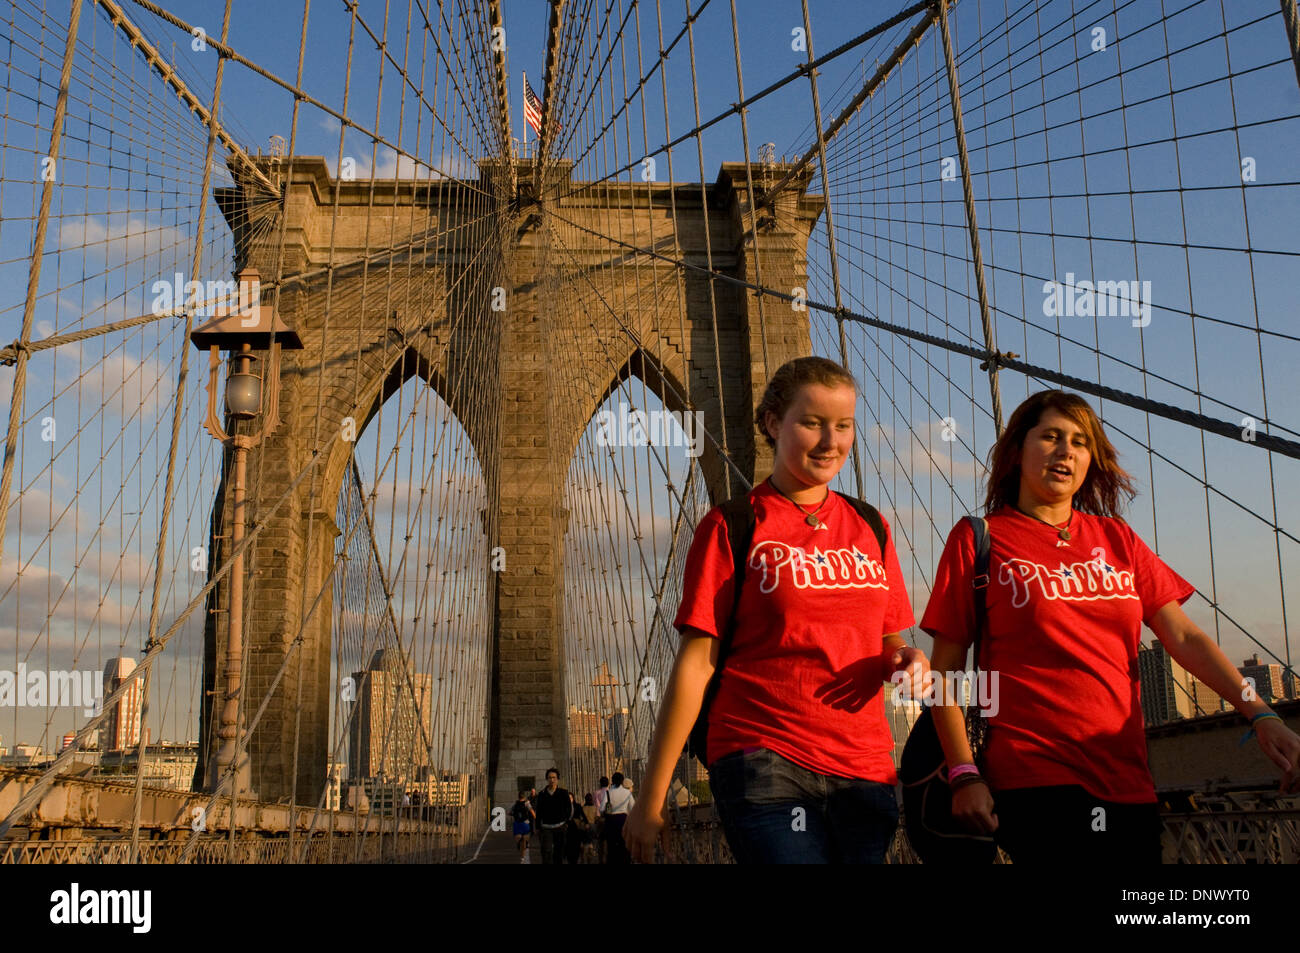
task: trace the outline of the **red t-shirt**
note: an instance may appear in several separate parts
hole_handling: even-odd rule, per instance
[[[737,612],[737,625],[709,714],[708,753],[711,760],[739,750],[765,747],[810,770],[829,775],[896,783],[892,741],[884,712],[882,686],[887,676],[881,638],[915,624],[887,523],[884,555],[873,532],[852,506],[833,491],[818,515],[822,528],[808,526],[801,511],[764,481],[748,494],[757,517]],[[734,561],[720,508],[715,507],[699,522],[687,557],[683,598],[673,625],[680,631],[689,626],[718,637],[724,634],[733,609]]]
[[[1184,602],[1195,589],[1163,563],[1122,520],[1074,512],[1069,544],[1060,540],[1055,530],[1011,507],[1002,507],[987,517],[991,540],[987,617],[980,667],[997,676],[997,713],[990,717],[984,772],[994,790],[1066,784],[1079,784],[1099,799],[1130,803],[1150,803],[1156,798],[1147,760],[1137,656],[1141,626],[1170,601]],[[949,534],[921,626],[928,634],[967,646],[973,639],[974,611],[972,581],[975,536],[964,518]]]

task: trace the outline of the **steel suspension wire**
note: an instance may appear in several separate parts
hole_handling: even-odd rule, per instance
[[[514,156],[500,3],[303,0],[296,75],[282,79],[262,38],[217,38],[170,63],[159,51],[196,28],[155,0],[77,0],[69,23],[32,0],[14,0],[6,25],[0,270],[26,278],[27,297],[0,300],[0,362],[15,384],[4,464],[0,607],[16,619],[12,665],[111,667],[103,711],[73,716],[53,702],[13,715],[13,736],[71,737],[0,826],[11,832],[82,756],[129,777],[135,791],[121,846],[96,848],[105,859],[458,860],[481,851],[511,732],[540,732],[575,793],[618,769],[639,781],[680,638],[673,628],[691,535],[709,507],[762,479],[769,458],[748,412],[779,363],[806,352],[836,357],[860,384],[853,468],[832,485],[876,502],[889,521],[918,616],[948,529],[980,504],[985,452],[1002,428],[1001,397],[1056,385],[1090,396],[1142,488],[1129,522],[1198,587],[1188,610],[1231,651],[1257,652],[1292,673],[1288,614],[1300,528],[1282,487],[1300,472],[1300,427],[1286,370],[1300,337],[1286,322],[1286,276],[1300,250],[1279,214],[1300,187],[1286,151],[1300,133],[1300,114],[1269,91],[1292,87],[1295,4],[1141,4],[1133,0],[918,2],[818,56],[811,39],[834,22],[817,1],[790,15],[797,43],[741,19],[745,4],[573,0],[544,7],[543,131],[532,161]],[[284,419],[247,467],[248,535],[233,543],[235,452],[201,432],[206,382],[188,373],[191,332],[233,297],[220,278],[255,261],[263,300],[307,346],[284,360]],[[172,848],[158,845],[147,805],[188,756],[201,787],[189,801],[205,820]],[[501,637],[512,626],[538,645],[520,728],[500,721]],[[688,856],[719,858],[717,844],[691,838],[705,773],[683,756],[674,770],[671,804]],[[260,829],[234,766],[247,755],[287,806],[285,830]],[[213,774],[221,704],[237,671],[236,762]],[[538,398],[534,434],[503,406],[524,379]],[[242,657],[223,660],[233,620],[244,633]],[[523,511],[544,513],[546,530],[516,532]],[[289,124],[268,155],[247,146]],[[531,481],[526,503],[510,503],[519,471]],[[906,731],[908,713],[889,709],[891,731]],[[256,432],[217,412],[235,435]],[[1179,704],[1205,699],[1184,683]]]

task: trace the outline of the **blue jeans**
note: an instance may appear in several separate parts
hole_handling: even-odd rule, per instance
[[[738,863],[882,863],[897,829],[899,812],[894,786],[881,782],[824,775],[804,768],[765,748],[726,755],[709,766],[710,785],[729,845]]]

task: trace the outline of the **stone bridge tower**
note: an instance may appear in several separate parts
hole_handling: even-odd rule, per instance
[[[807,313],[675,263],[680,260],[788,293],[807,284],[806,246],[825,199],[806,193],[807,173],[761,207],[753,227],[746,165],[726,162],[714,184],[614,182],[589,190],[570,183],[567,165],[553,166],[539,202],[530,194],[531,164],[482,166],[480,182],[331,181],[323,158],[261,159],[287,190],[284,218],[246,182],[216,194],[236,238],[238,265],[254,264],[267,283],[282,274],[279,311],[305,348],[283,354],[280,382],[281,423],[248,458],[250,518],[281,496],[318,447],[353,415],[358,434],[391,393],[414,375],[429,381],[465,428],[486,478],[494,540],[508,555],[506,571],[496,573],[487,764],[493,805],[514,801],[519,777],[540,779],[548,766],[568,767],[562,617],[565,476],[580,437],[607,394],[630,374],[669,394],[668,410],[701,412],[707,429],[750,479],[770,471],[771,451],[755,434],[751,418],[770,369],[811,351]],[[353,445],[335,439],[326,456],[272,517],[256,543],[244,691],[246,713],[284,671],[249,747],[253,791],[261,801],[318,802],[329,748],[330,674],[336,506]],[[226,585],[218,585],[205,637],[204,689],[224,685]],[[587,314],[556,314],[546,306],[558,272],[590,291]],[[700,461],[714,502],[736,492],[719,453],[708,443]],[[228,545],[218,531],[231,510],[230,486],[223,482],[214,516],[213,567],[224,562]],[[494,256],[461,241],[485,215],[493,221]],[[560,398],[562,377],[606,382],[579,402]],[[202,708],[201,737],[207,746],[221,695],[209,693]],[[617,266],[651,245],[664,258],[637,257],[636,288],[624,287],[632,272]],[[789,167],[752,166],[755,184],[778,179]],[[505,286],[508,307],[492,310],[492,288]],[[622,317],[600,316],[603,302],[617,302]],[[301,629],[301,657],[284,664]],[[569,239],[561,256],[552,239],[559,232]],[[198,784],[209,752],[200,750]]]

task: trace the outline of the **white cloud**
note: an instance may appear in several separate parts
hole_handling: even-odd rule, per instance
[[[478,178],[478,167],[474,160],[463,156],[452,156],[445,152],[441,153],[437,161],[431,164],[427,159],[417,160],[408,154],[400,154],[393,148],[381,145],[375,154],[373,177],[377,179],[395,179],[407,181],[427,181],[451,177],[463,179]],[[357,180],[366,180],[372,177],[371,148],[370,144],[359,148],[349,148],[346,144],[343,161],[352,160],[352,168]],[[339,164],[337,156],[329,155],[325,157],[331,175],[337,176]]]
[[[186,232],[175,227],[151,223],[146,219],[124,213],[110,213],[106,216],[86,216],[61,223],[58,234],[58,251],[65,255],[81,252],[86,255],[102,255],[113,265],[140,259],[146,255],[173,252],[187,246],[192,240]]]

